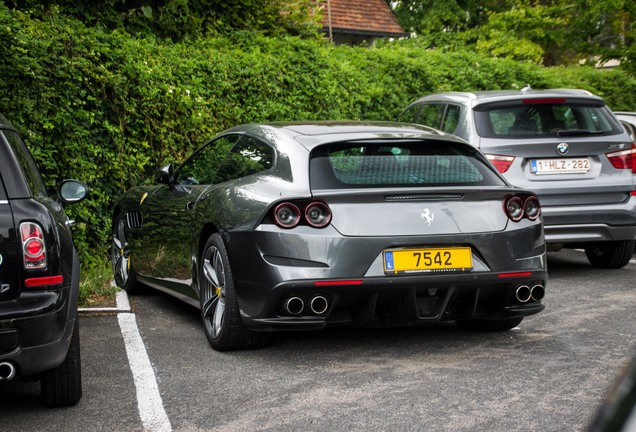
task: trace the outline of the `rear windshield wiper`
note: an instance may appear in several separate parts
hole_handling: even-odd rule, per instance
[[[589,135],[597,135],[605,133],[602,131],[593,131],[582,129],[559,129],[555,131],[556,135],[561,137],[562,136],[568,136]]]

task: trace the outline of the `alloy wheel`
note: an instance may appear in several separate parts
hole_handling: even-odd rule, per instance
[[[211,246],[206,252],[203,259],[203,276],[204,280],[202,294],[202,313],[204,324],[208,332],[213,338],[217,338],[220,334],[223,328],[225,319],[225,271],[223,261],[219,249],[215,246]]]

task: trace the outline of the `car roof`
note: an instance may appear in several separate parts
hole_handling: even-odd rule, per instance
[[[627,112],[615,111],[614,114],[620,119],[628,120],[632,121],[636,121],[636,112]]]
[[[246,133],[268,140],[272,140],[272,132],[277,136],[291,138],[300,143],[309,150],[326,143],[359,140],[410,139],[432,139],[456,142],[464,144],[464,141],[456,137],[425,126],[411,124],[392,122],[362,121],[314,121],[310,122],[273,122],[269,123],[240,125],[229,129],[224,133]]]
[[[520,90],[497,90],[485,91],[463,92],[444,92],[431,94],[418,99],[410,105],[428,101],[440,101],[466,103],[474,106],[483,103],[500,102],[512,100],[517,100],[521,98],[530,99],[557,97],[571,97],[593,100],[598,103],[604,103],[603,99],[585,90],[577,89],[558,89],[536,90],[527,87]]]

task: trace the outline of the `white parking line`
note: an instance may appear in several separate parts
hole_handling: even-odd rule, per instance
[[[145,431],[160,432],[172,432],[171,425],[163,406],[155,375],[138,328],[135,315],[131,313],[118,313],[118,319],[135,385],[139,414]]]
[[[131,308],[126,291],[119,291],[116,295],[116,307],[96,307],[78,308],[78,311],[81,313],[111,312],[130,312]]]

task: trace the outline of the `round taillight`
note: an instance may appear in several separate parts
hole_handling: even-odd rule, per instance
[[[325,203],[319,202],[313,202],[307,206],[305,210],[305,217],[308,224],[312,226],[317,228],[321,228],[326,226],[330,223],[331,219],[331,212],[329,207]]]
[[[45,249],[43,241],[39,238],[30,238],[24,243],[24,248],[25,254],[27,258],[35,260],[37,259],[41,259],[43,253],[44,253]]]
[[[517,222],[521,220],[524,215],[524,207],[523,202],[520,198],[515,196],[508,199],[505,206],[507,215],[512,221]]]
[[[532,221],[536,220],[539,216],[541,212],[540,205],[538,198],[534,196],[529,196],[524,203],[524,211],[527,218]]]
[[[301,214],[299,208],[295,204],[289,203],[282,203],[277,205],[274,211],[274,218],[277,225],[283,228],[292,228],[299,224]]]

